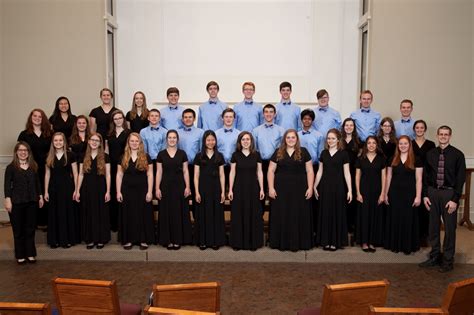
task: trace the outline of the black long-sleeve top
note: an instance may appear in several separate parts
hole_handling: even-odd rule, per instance
[[[17,203],[34,202],[38,201],[41,190],[38,174],[30,168],[25,170],[16,168],[11,162],[7,167],[5,172],[4,185],[4,192],[5,198],[10,197],[13,204]]]
[[[444,181],[443,188],[453,189],[454,193],[451,201],[458,203],[462,193],[463,186],[465,182],[465,178],[466,166],[464,154],[456,148],[450,145],[449,145],[443,150],[444,158]],[[427,191],[428,187],[438,188],[436,183],[439,158],[441,151],[441,147],[435,147],[426,154],[426,161],[424,169],[423,182],[423,196],[427,196]]]

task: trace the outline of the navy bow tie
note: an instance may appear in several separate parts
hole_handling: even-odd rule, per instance
[[[224,131],[225,133],[230,132],[234,131],[232,130],[234,129],[224,129]]]
[[[318,110],[318,111],[323,112],[327,112],[328,108],[326,107],[320,107]]]
[[[159,130],[160,127],[151,127],[151,131],[155,131]]]
[[[176,107],[169,107],[171,111],[172,110],[177,110],[178,108],[178,106],[174,106]]]
[[[407,120],[403,119],[400,121],[403,123],[410,123],[411,119],[410,117],[409,119],[405,119]]]
[[[245,105],[253,105],[253,101],[245,101]]]
[[[193,129],[191,127],[187,128],[188,127],[183,127],[183,130],[186,131],[190,131]]]
[[[217,101],[209,101],[209,104],[217,104]]]
[[[291,101],[287,102],[283,102],[283,105],[291,105]]]
[[[272,128],[273,126],[273,124],[267,124],[269,125],[265,124],[265,128]]]
[[[370,112],[370,108],[368,109],[361,109],[361,112],[365,113],[369,113]]]
[[[310,131],[302,131],[303,136],[304,135],[309,134],[312,132]]]

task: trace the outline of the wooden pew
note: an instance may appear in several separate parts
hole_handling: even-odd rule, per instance
[[[77,314],[100,314],[104,315],[109,314],[117,315],[118,314],[137,315],[141,314],[141,308],[139,305],[120,303],[119,300],[117,288],[115,281],[90,280],[80,279],[54,278],[52,281],[53,289],[56,299],[56,304],[60,315]]]
[[[181,309],[186,310],[206,312],[220,312],[220,283],[216,282],[211,282],[207,283],[176,284],[166,285],[153,285],[153,306],[157,307]]]
[[[464,190],[464,195],[463,193],[460,200],[464,200],[463,211],[463,217],[460,219],[459,224],[461,227],[465,222],[469,230],[474,230],[474,226],[470,219],[470,196],[471,184],[472,172],[474,172],[474,168],[467,168],[466,171],[466,180]]]
[[[403,308],[381,307],[377,307],[371,306],[369,315],[395,315],[399,314],[412,315],[436,315],[441,314],[448,315],[448,313],[444,311],[440,308]]]
[[[450,314],[461,315],[470,315],[474,314],[474,277],[472,278],[452,283],[450,283],[444,296],[441,308]]]
[[[20,303],[0,302],[0,315],[51,315],[51,308],[49,303]]]
[[[315,314],[328,315],[343,315],[347,314],[356,315],[368,315],[371,305],[378,306],[384,306],[386,302],[389,283],[389,281],[384,279],[380,281],[375,281],[343,284],[331,285],[325,285],[323,295],[322,303],[320,308],[310,308],[302,310],[297,313],[300,315],[311,315]]]
[[[221,313],[219,312],[208,312],[194,311],[178,309],[170,308],[154,307],[150,307],[149,305],[145,307],[144,312],[145,314],[168,315],[218,315]]]

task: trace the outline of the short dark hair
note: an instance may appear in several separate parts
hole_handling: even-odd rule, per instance
[[[264,110],[269,108],[274,110],[273,111],[276,113],[276,109],[274,105],[270,104],[266,104],[263,108],[263,112],[266,111]]]
[[[161,117],[161,114],[159,110],[155,108],[149,110],[149,114],[153,112],[155,112],[159,114]]]
[[[325,95],[329,95],[329,94],[326,89],[321,89],[317,91],[316,95],[318,100],[322,98]]]
[[[315,119],[315,114],[313,110],[309,109],[306,109],[302,111],[300,115],[300,117],[302,121],[305,116],[309,116],[312,120],[313,122]]]
[[[410,107],[413,107],[413,103],[412,100],[409,99],[405,99],[401,101],[400,105],[404,103],[408,103],[412,106]]]
[[[183,110],[182,115],[182,119],[186,113],[192,113],[194,118],[196,118],[196,113],[193,109],[189,108],[187,108]]]
[[[413,130],[415,130],[415,126],[418,124],[420,124],[420,123],[424,125],[425,131],[427,130],[427,123],[423,120],[419,119],[421,120],[416,120],[413,125]]]
[[[224,115],[227,113],[232,113],[235,119],[236,114],[235,116],[235,111],[231,108],[227,108],[225,109],[224,109],[221,115],[222,118],[224,118]]]
[[[437,130],[437,134],[439,134],[439,131],[442,130],[448,130],[450,135],[452,135],[452,131],[451,127],[450,127],[446,125],[444,125],[440,126]]]
[[[217,90],[219,91],[220,89],[219,84],[215,81],[211,81],[207,83],[206,87],[206,91],[208,91],[211,86],[217,86]]]
[[[292,86],[290,82],[285,81],[281,83],[279,87],[280,88],[280,92],[283,88],[288,87],[289,87],[291,92],[292,88]]]
[[[167,97],[172,93],[174,93],[178,94],[178,97],[180,93],[178,88],[174,87],[169,87],[171,88],[168,88],[166,93]]]

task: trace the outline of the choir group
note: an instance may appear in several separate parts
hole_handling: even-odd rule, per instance
[[[118,231],[118,238],[126,251],[137,245],[144,250],[157,243],[171,250],[189,244],[216,250],[228,243],[235,250],[256,250],[264,245],[263,218],[266,196],[270,201],[268,245],[273,249],[296,251],[319,246],[332,252],[348,245],[348,233],[354,233],[356,241],[365,252],[376,252],[376,246],[407,254],[417,251],[429,240],[432,250],[426,266],[443,264],[445,271],[452,268],[456,224],[448,216],[456,212],[464,181],[464,155],[449,144],[452,129],[442,125],[437,132],[439,146],[425,138],[427,122],[412,119],[413,102],[405,98],[400,105],[401,118],[395,122],[389,117],[382,118],[371,106],[374,97],[369,89],[360,93],[360,108],[343,121],[338,111],[329,106],[329,94],[325,89],[317,92],[318,107],[302,110],[291,99],[292,86],[288,81],[280,84],[281,102],[262,106],[254,101],[255,85],[250,81],[242,85],[243,101],[230,108],[218,98],[219,85],[212,80],[206,87],[210,99],[199,107],[197,118],[194,110],[179,105],[179,90],[174,87],[167,89],[168,105],[160,109],[148,109],[144,92],[135,92],[131,109],[126,115],[113,106],[113,92],[105,87],[99,92],[102,104],[91,111],[89,117],[73,115],[67,97],[59,97],[49,120],[42,109],[33,109],[14,149],[13,161],[5,171],[5,207],[10,214],[18,263],[34,262],[36,254],[34,239],[36,226],[47,226],[47,243],[52,248],[67,248],[84,241],[88,249],[104,247],[111,239],[111,231]],[[231,204],[230,234],[227,243],[223,205],[227,198]],[[447,235],[441,252],[439,236],[440,216],[444,221]],[[158,225],[154,224],[152,199],[158,199]],[[439,204],[440,211],[427,211]]]

